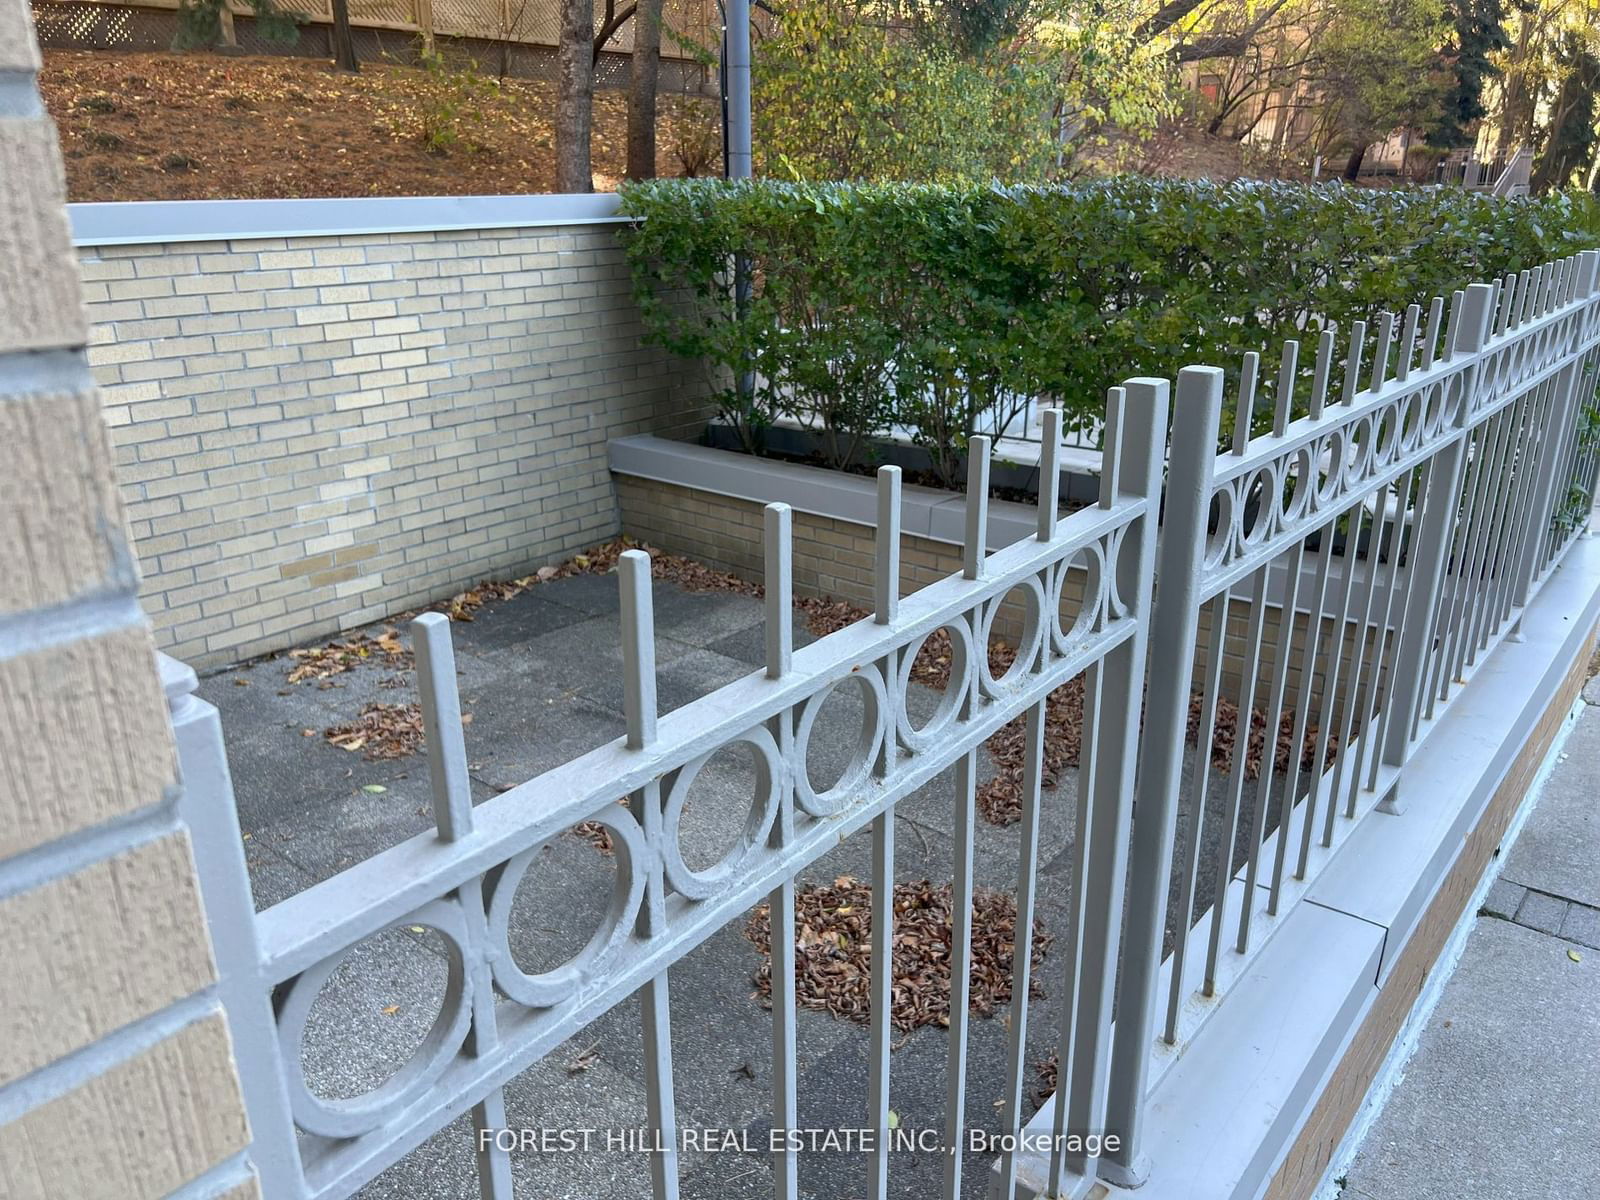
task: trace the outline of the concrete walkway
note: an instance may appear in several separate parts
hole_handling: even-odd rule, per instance
[[[1585,1200],[1600,1193],[1600,676],[1588,681],[1585,707],[1528,821],[1511,850],[1401,1079],[1342,1180],[1342,1200]]]

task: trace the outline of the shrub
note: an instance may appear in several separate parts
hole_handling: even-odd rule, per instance
[[[707,364],[721,409],[754,452],[774,416],[817,414],[831,458],[840,462],[892,422],[909,426],[946,480],[957,480],[967,441],[977,431],[1003,432],[1023,395],[1047,398],[1081,428],[1099,416],[1106,388],[1134,374],[1170,377],[1191,362],[1235,368],[1248,349],[1274,364],[1283,340],[1363,319],[1600,244],[1600,203],[1580,193],[1503,200],[1452,189],[1378,191],[1247,182],[1224,184],[1123,176],[1070,186],[1031,187],[786,183],[770,181],[648,181],[623,189],[624,242],[649,340]],[[748,263],[748,299],[738,301],[732,272],[736,254]],[[1301,371],[1309,378],[1315,355],[1302,346]]]
[[[478,72],[476,60],[459,69],[452,68],[436,50],[424,49],[417,58],[422,71],[418,100],[421,140],[430,152],[443,155],[461,143],[470,151],[481,149],[473,136],[484,120],[485,105],[499,95],[499,82]]]

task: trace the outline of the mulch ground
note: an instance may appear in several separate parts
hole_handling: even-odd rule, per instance
[[[417,195],[543,194],[554,190],[554,84],[479,76],[493,93],[464,104],[450,90],[459,80],[385,62],[364,63],[358,75],[342,74],[320,60],[261,56],[226,57],[205,53],[46,50],[39,85],[60,133],[70,201]],[[667,93],[660,96],[657,170],[662,177],[684,174],[678,147],[702,144],[720,125],[715,100]],[[626,94],[610,88],[594,96],[593,177],[597,191],[615,190],[626,162]],[[441,153],[426,145],[423,128],[450,104],[462,113],[447,124],[456,140]],[[699,168],[703,175],[720,170],[714,161]]]

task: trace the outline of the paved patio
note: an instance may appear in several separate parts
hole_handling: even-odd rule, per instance
[[[1482,908],[1458,965],[1443,990],[1404,1073],[1357,1153],[1338,1194],[1346,1200],[1459,1200],[1466,1197],[1518,1197],[1522,1200],[1574,1200],[1595,1195],[1600,1173],[1600,679],[1598,675],[1585,687],[1585,707]]]
[[[371,662],[323,681],[286,682],[294,660],[281,656],[211,675],[200,689],[221,711],[257,906],[263,909],[431,826],[427,769],[423,756],[372,762],[326,742],[322,729],[352,719],[369,703],[414,700],[414,673]],[[478,802],[623,734],[616,579],[580,575],[546,582],[453,625],[473,795]],[[680,1125],[751,1130],[752,1143],[764,1145],[771,1092],[771,1017],[753,998],[752,976],[762,960],[736,920],[671,969],[675,1077]],[[360,946],[322,993],[308,1033],[304,1062],[314,1090],[333,1096],[359,1095],[387,1077],[425,1033],[445,984],[444,957],[429,934],[398,929]],[[639,1003],[629,999],[507,1087],[508,1118],[512,1127],[637,1130],[646,1122]],[[728,592],[689,592],[658,580],[655,591],[659,705],[666,712],[758,668],[763,652],[761,601]],[[609,893],[613,861],[579,835],[553,842],[517,898],[512,949],[526,970],[553,968],[585,944]],[[800,1107],[804,1127],[858,1127],[866,1123],[867,1030],[823,1013],[802,1011],[799,1018]],[[634,1198],[649,1193],[647,1159],[640,1153],[514,1155],[518,1183],[531,1197]],[[477,1197],[465,1117],[369,1185],[366,1197]],[[897,807],[897,879],[951,878],[953,818],[951,782],[941,777]],[[926,1026],[896,1044],[890,1101],[904,1129],[943,1129],[947,1034]],[[748,764],[718,757],[702,776],[706,788],[686,812],[685,853],[693,866],[715,861],[742,824],[754,778]],[[1052,931],[1066,924],[1076,770],[1044,796],[1037,917]],[[1006,1026],[999,1017],[972,1021],[967,1110],[969,1127],[997,1132],[1006,1071]],[[683,1196],[769,1197],[772,1183],[765,1154],[699,1152],[682,1156]],[[853,1153],[803,1155],[801,1187],[819,1200],[863,1195],[866,1163]],[[815,779],[840,769],[860,716],[853,689],[844,688],[825,706],[812,764]],[[1020,830],[978,822],[975,857],[978,883],[1015,892]],[[1031,1007],[1030,1065],[1053,1051],[1063,959],[1046,957],[1041,976],[1047,996]],[[896,1153],[891,1165],[891,1194],[919,1198],[936,1193],[944,1166],[938,1154]],[[800,877],[802,888],[848,874],[869,879],[870,838],[862,834],[840,845]],[[966,1195],[983,1196],[991,1159],[968,1155]],[[931,714],[938,695],[914,684],[913,713]],[[984,752],[980,780],[995,770]],[[797,641],[812,640],[797,619]]]

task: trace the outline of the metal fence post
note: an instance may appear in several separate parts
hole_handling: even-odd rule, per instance
[[[1580,406],[1579,387],[1583,374],[1583,361],[1579,358],[1570,362],[1562,371],[1555,384],[1547,421],[1544,426],[1535,471],[1537,489],[1529,508],[1521,552],[1516,568],[1514,602],[1519,608],[1527,605],[1539,567],[1545,532],[1549,529],[1557,499],[1557,489],[1567,483],[1558,470],[1572,441]],[[1600,251],[1583,251],[1578,256],[1575,298],[1586,300],[1594,293]]]
[[[1419,503],[1407,558],[1407,592],[1392,669],[1396,681],[1390,695],[1397,719],[1389,720],[1381,753],[1384,765],[1397,768],[1405,762],[1411,743],[1414,715],[1418,710],[1425,684],[1427,659],[1433,647],[1436,612],[1459,506],[1470,417],[1483,376],[1481,353],[1489,335],[1496,293],[1492,285],[1474,284],[1462,294],[1457,320],[1448,337],[1452,355],[1476,355],[1481,359],[1468,370],[1456,419],[1458,437],[1436,453],[1428,468],[1426,491]],[[1379,807],[1390,813],[1398,812],[1398,775]]]
[[[1101,1178],[1129,1188],[1144,1182],[1148,1158],[1139,1143],[1154,1021],[1180,778],[1183,767],[1199,608],[1197,590],[1204,559],[1223,398],[1223,371],[1209,367],[1189,367],[1179,374],[1174,405],[1170,457],[1156,573],[1159,581],[1149,619],[1150,661],[1161,666],[1151,673],[1146,699],[1140,770],[1136,789],[1122,977],[1104,1132],[1120,1134],[1121,1144],[1101,1165]]]
[[[1075,903],[1083,906],[1073,1055],[1070,1076],[1062,1075],[1057,1103],[1067,1103],[1068,1132],[1118,1131],[1104,1119],[1114,1078],[1112,1024],[1123,919],[1146,662],[1150,645],[1152,584],[1155,571],[1163,466],[1166,455],[1170,384],[1165,379],[1139,378],[1127,380],[1116,449],[1121,493],[1142,497],[1148,507],[1127,533],[1128,542],[1111,567],[1135,621],[1134,633],[1107,654],[1098,666],[1100,691],[1093,728],[1085,721],[1089,742],[1098,741],[1090,780],[1092,813],[1091,832],[1082,852],[1085,858],[1085,890]],[[1065,1165],[1089,1178],[1114,1175],[1120,1162],[1068,1152]]]
[[[194,694],[199,683],[192,668],[162,653],[158,658],[179,758],[182,790],[177,810],[189,829],[218,976],[217,992],[225,1010],[252,1138],[247,1154],[258,1174],[262,1195],[294,1200],[307,1194],[288,1094],[280,1066],[279,1040],[270,987],[262,977],[255,910],[218,710]]]

